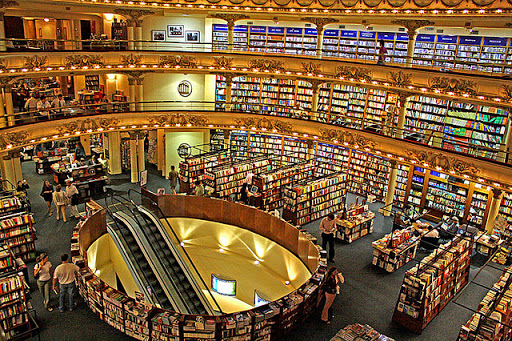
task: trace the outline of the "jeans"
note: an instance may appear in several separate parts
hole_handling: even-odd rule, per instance
[[[59,287],[60,290],[59,295],[59,307],[60,311],[64,311],[65,307],[64,303],[66,292],[68,293],[69,299],[69,309],[75,308],[74,307],[73,295],[74,293],[75,288],[75,284],[73,281],[72,283],[66,284],[60,284]]]
[[[50,295],[51,279],[44,281],[37,280],[37,285],[41,294],[43,298],[43,302],[45,307],[48,308],[49,301],[50,299]]]
[[[328,258],[329,260],[333,260],[334,258],[335,253],[334,246],[334,233],[330,234],[328,234],[322,233],[322,249],[326,250],[327,243],[329,243]]]

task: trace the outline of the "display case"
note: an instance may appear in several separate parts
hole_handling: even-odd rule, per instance
[[[420,237],[414,236],[412,228],[410,227],[402,230],[396,230],[373,242],[372,241],[373,253],[373,257],[372,264],[389,272],[393,272],[414,259],[417,247],[420,241]]]

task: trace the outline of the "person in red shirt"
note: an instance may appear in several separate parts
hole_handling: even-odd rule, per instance
[[[328,242],[329,243],[328,258],[329,262],[334,262],[334,257],[335,253],[334,246],[334,235],[336,231],[336,220],[334,214],[330,213],[327,217],[323,218],[320,224],[320,229],[322,233],[322,248],[325,250]]]
[[[378,59],[377,64],[380,65],[385,65],[385,60],[387,52],[387,50],[385,46],[384,40],[381,39],[379,42],[380,46],[378,53]]]

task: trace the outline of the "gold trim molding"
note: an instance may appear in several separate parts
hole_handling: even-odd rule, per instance
[[[154,124],[166,126],[171,126],[169,125],[178,126],[186,126],[190,125],[199,126],[204,126],[208,125],[209,120],[206,115],[197,115],[177,113],[178,114],[169,114],[159,115],[155,117],[150,117],[148,121],[150,124]]]
[[[267,130],[270,132],[287,133],[291,134],[294,128],[292,124],[279,120],[266,118],[266,117],[261,118],[247,117],[243,117],[239,118],[235,118],[234,121],[236,126],[241,129],[250,129],[254,128],[262,130],[263,129]]]
[[[475,175],[473,176],[479,175],[480,171],[474,164],[463,161],[455,157],[449,157],[439,152],[431,152],[416,150],[406,150],[406,154],[413,160],[423,165],[447,172],[453,173]]]

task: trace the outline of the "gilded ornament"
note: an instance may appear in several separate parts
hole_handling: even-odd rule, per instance
[[[5,71],[7,67],[6,65],[6,61],[5,58],[0,58],[0,70]]]
[[[211,18],[215,18],[219,19],[224,20],[227,22],[228,28],[232,28],[235,26],[235,22],[239,20],[249,19],[250,17],[246,15],[242,14],[238,14],[220,13],[215,13],[208,16]]]
[[[317,63],[309,62],[303,62],[301,64],[302,66],[302,70],[308,74],[317,75],[321,73],[321,64]]]
[[[402,26],[406,28],[409,34],[412,32],[416,32],[419,28],[423,27],[432,26],[435,24],[434,22],[429,20],[409,19],[397,19],[390,22],[393,24]]]
[[[320,129],[321,137],[326,140],[337,141],[340,143],[366,148],[373,148],[377,143],[363,135],[340,129]]]
[[[422,164],[426,163],[429,167],[436,168],[441,168],[445,172],[453,171],[459,174],[466,174],[477,175],[481,172],[477,167],[470,163],[466,162],[454,157],[447,157],[441,153],[437,152],[414,150],[405,150],[406,154],[410,159]]]
[[[104,130],[118,125],[120,121],[118,119],[110,118],[87,118],[83,119],[73,120],[60,125],[56,129],[61,133],[74,133],[78,131],[82,132],[86,132],[102,128]]]
[[[101,55],[68,55],[65,60],[65,64],[68,68],[72,66],[81,68],[82,67],[87,67],[102,66],[104,65],[103,58]]]
[[[249,62],[249,68],[256,69],[263,71],[276,72],[276,71],[283,72],[284,72],[284,63],[281,61],[276,60],[260,59],[254,59]]]
[[[161,56],[160,59],[160,63],[159,61],[160,66],[165,66],[167,65],[171,67],[175,67],[177,66],[187,68],[195,68],[197,65],[196,60],[194,57],[186,56],[166,55],[168,56]]]
[[[502,84],[502,93],[506,100],[512,100],[512,85],[508,85],[504,84],[503,86]]]
[[[0,135],[0,148],[5,148],[10,145],[13,146],[18,144],[22,144],[26,142],[29,136],[29,133],[25,131],[15,131],[17,132],[12,132],[4,133]]]
[[[127,21],[130,26],[134,24],[137,26],[141,26],[143,20],[142,17],[154,14],[154,12],[149,10],[145,10],[125,9],[116,9],[114,13],[127,17]]]
[[[281,121],[280,120],[270,119],[265,117],[261,118],[247,117],[243,117],[239,118],[234,118],[235,123],[239,128],[244,127],[254,127],[257,129],[265,129],[269,131],[277,132],[282,133],[292,133],[293,125],[287,122]]]
[[[214,57],[214,63],[213,63],[215,67],[220,69],[225,68],[230,68],[232,64],[233,60],[232,58],[227,58],[223,56],[221,57]]]
[[[0,8],[12,7],[16,7],[20,5],[19,4],[17,1],[5,0],[0,0]]]
[[[476,82],[465,80],[453,78],[443,77],[434,77],[429,79],[429,85],[432,90],[438,90],[460,94],[467,93],[465,94],[474,95],[477,93],[476,86]]]
[[[183,114],[180,113],[176,114],[168,114],[160,115],[153,117],[149,117],[149,123],[153,124],[166,125],[178,125],[185,126],[189,124],[197,126],[204,126],[208,124],[209,120],[205,115],[199,115]]]
[[[372,79],[372,74],[370,69],[366,68],[350,66],[337,66],[335,72],[335,77],[339,78],[340,77],[348,78],[348,79],[352,78],[360,80],[371,81]]]
[[[339,22],[339,20],[334,18],[328,17],[305,17],[301,18],[301,21],[304,21],[312,23],[316,26],[318,34],[322,33],[324,26],[330,24]]]
[[[391,71],[389,74],[389,78],[392,85],[398,87],[406,87],[410,85],[411,85],[412,74],[406,74],[405,72],[401,71],[395,72]]]
[[[48,56],[42,56],[34,55],[36,56],[29,57],[25,57],[25,61],[24,66],[27,68],[32,69],[39,68],[39,69],[45,66],[48,62]]]
[[[121,55],[121,61],[124,66],[130,66],[132,65],[137,66],[141,64],[142,57],[141,55],[137,55],[131,54],[129,55]]]

